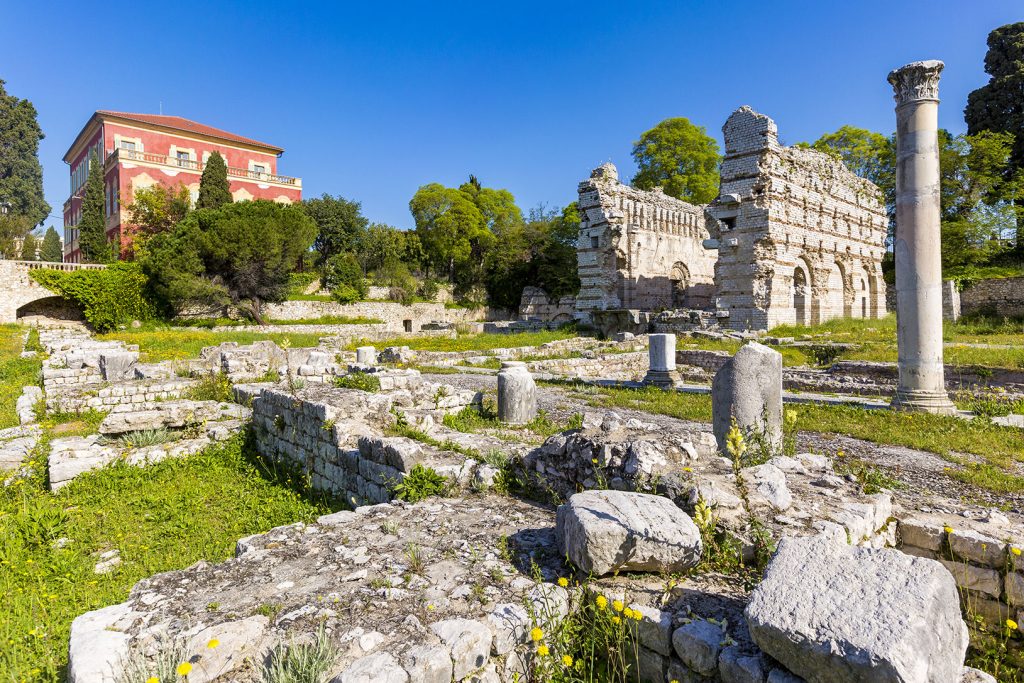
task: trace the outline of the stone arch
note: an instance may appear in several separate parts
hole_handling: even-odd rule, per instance
[[[83,320],[84,316],[80,308],[68,299],[58,295],[46,296],[45,295],[21,305],[16,309],[15,314],[17,320],[33,316],[43,316],[47,318],[59,320]],[[49,290],[40,290],[45,293]]]
[[[822,288],[819,322],[824,322],[828,320],[845,316],[845,286],[842,268],[838,262],[834,262],[825,268],[824,273],[826,278]]]
[[[811,270],[807,262],[801,257],[796,260],[792,281],[792,287],[794,318],[795,325],[810,325],[813,319],[812,312],[813,306]]]
[[[678,309],[687,307],[687,300],[688,290],[690,286],[690,275],[688,267],[683,262],[676,262],[671,269],[669,278],[671,290],[671,302],[672,308]]]

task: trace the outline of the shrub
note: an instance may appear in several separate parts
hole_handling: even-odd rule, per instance
[[[103,270],[78,270],[67,272],[48,269],[30,271],[31,277],[42,286],[70,300],[82,308],[86,320],[99,332],[109,331],[135,320],[145,320],[155,317],[154,308],[145,295],[146,278],[136,263],[116,263]]]
[[[187,391],[187,398],[194,400],[228,402],[233,401],[233,385],[227,374],[218,371],[218,373],[205,376]]]
[[[380,380],[376,375],[360,372],[353,372],[346,375],[336,377],[333,382],[336,387],[360,390],[376,394],[380,389]]]
[[[360,265],[354,254],[346,252],[330,257],[324,265],[322,275],[322,286],[331,291],[333,297],[341,303],[349,303],[365,298],[368,290]]]
[[[446,495],[450,486],[449,480],[431,468],[416,463],[401,481],[393,484],[392,490],[396,498],[413,503],[418,502],[432,496],[442,496]]]

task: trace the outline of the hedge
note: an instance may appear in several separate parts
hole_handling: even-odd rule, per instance
[[[79,305],[82,309],[87,322],[100,332],[105,332],[130,323],[134,320],[146,320],[155,317],[155,309],[145,296],[146,277],[136,263],[116,263],[105,269],[65,271],[48,269],[32,270],[29,275],[39,284]]]

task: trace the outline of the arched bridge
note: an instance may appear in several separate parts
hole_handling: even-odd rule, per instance
[[[48,298],[55,301],[62,300],[57,294],[43,287],[30,277],[30,270],[51,269],[63,271],[69,271],[85,269],[104,269],[105,265],[30,261],[0,260],[0,323],[14,323],[33,304],[43,304]]]

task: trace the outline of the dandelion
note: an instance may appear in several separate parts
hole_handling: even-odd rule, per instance
[[[612,602],[613,609],[617,612],[622,612],[624,608],[623,602],[617,599]]]
[[[550,653],[549,649],[547,645],[542,644],[537,648],[537,652],[539,656],[544,657],[549,655]]]
[[[568,580],[564,577],[560,577],[557,581],[557,583],[560,587],[565,588],[568,586]]]
[[[220,643],[221,642],[217,639],[215,638],[208,641],[207,646],[208,649],[214,649],[218,647]]]
[[[619,616],[613,616],[612,618],[612,622],[617,625],[621,623],[621,620]]]
[[[683,467],[683,471],[689,473],[693,471],[692,468],[687,466],[688,467]]]
[[[1018,630],[1018,624],[1012,619],[1007,618],[1005,622],[1006,627],[1010,630]]]
[[[605,610],[608,604],[608,601],[606,597],[602,595],[598,595],[595,601],[596,605],[601,610]]]
[[[638,610],[633,610],[631,616],[631,618],[635,621],[640,621],[642,617],[642,613]]]
[[[538,643],[543,637],[543,631],[538,627],[534,627],[530,632],[530,636],[533,641]]]
[[[592,460],[592,464],[598,464],[598,460],[597,458],[593,458]]]
[[[622,613],[624,617],[628,619],[632,618],[633,610],[630,608],[625,608]]]
[[[945,527],[944,525],[944,530],[947,534],[950,533],[951,533],[955,530],[950,526],[946,525]]]
[[[1020,548],[1014,547],[1012,548],[1011,549],[1011,553],[1016,556],[1021,556],[1022,552]]]
[[[160,683],[159,679],[156,677],[149,677],[146,681],[146,683]]]
[[[182,662],[176,667],[176,671],[177,675],[184,677],[190,673],[192,669],[192,665],[188,662]]]
[[[791,428],[795,425],[797,421],[798,415],[797,411],[788,409],[784,411],[784,419],[787,426]]]
[[[562,658],[562,662],[565,667],[572,667],[574,659],[569,655],[564,655]]]

